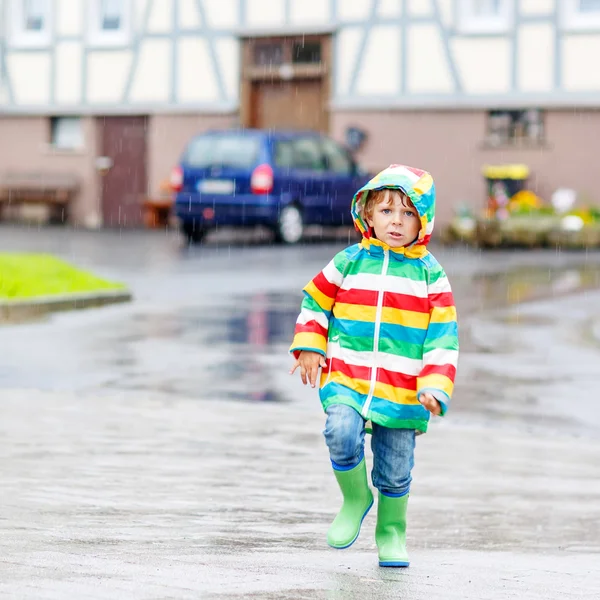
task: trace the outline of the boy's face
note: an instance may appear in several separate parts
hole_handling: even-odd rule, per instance
[[[417,239],[421,226],[419,215],[411,201],[400,193],[392,190],[386,190],[386,194],[382,195],[373,206],[370,215],[365,215],[368,225],[374,229],[375,235],[378,239],[393,248],[409,245]]]

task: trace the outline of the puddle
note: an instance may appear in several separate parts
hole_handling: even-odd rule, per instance
[[[476,275],[472,280],[472,286],[471,293],[479,298],[480,308],[485,309],[499,308],[532,301],[549,299],[585,290],[600,288],[600,265],[586,265],[588,266],[554,268],[527,266],[510,269],[505,272]]]
[[[258,402],[286,402],[285,393],[277,383],[291,363],[286,351],[291,339],[301,300],[301,294],[262,294],[233,298],[230,303],[216,308],[185,309],[176,313],[156,314],[139,314],[120,329],[117,336],[109,335],[99,349],[120,376],[113,379],[108,386],[120,389],[155,390],[170,394],[215,399],[244,400]],[[131,354],[137,356],[132,366]],[[121,348],[116,353],[109,348]],[[129,368],[124,372],[125,363]]]
[[[99,328],[93,312],[81,313],[42,326],[57,332],[43,334],[44,343],[40,343],[40,326],[31,324],[3,330],[4,343],[14,350],[4,356],[0,364],[0,387],[22,386],[24,381],[39,389],[68,389],[85,391],[122,390],[158,391],[172,396],[271,403],[282,403],[290,400],[288,371],[292,362],[287,350],[291,340],[301,300],[300,289],[291,293],[258,293],[246,296],[215,296],[213,305],[140,312],[134,309],[102,321],[103,325]],[[461,348],[467,352],[485,352],[486,340],[472,340],[467,318],[479,312],[508,307],[515,304],[600,287],[600,267],[560,268],[537,268],[524,266],[497,274],[451,277],[460,318],[465,318],[461,331]],[[532,318],[528,324],[542,327],[548,324],[547,315]],[[500,324],[499,336],[514,319]]]

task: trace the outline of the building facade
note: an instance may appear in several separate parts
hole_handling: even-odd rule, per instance
[[[485,192],[481,171],[482,164],[525,163],[531,168],[533,188],[546,199],[558,187],[570,186],[593,201],[600,201],[595,185],[594,158],[600,151],[600,11],[600,0],[0,0],[0,176],[4,173],[64,173],[78,176],[81,185],[70,214],[73,223],[86,227],[140,225],[140,199],[159,196],[188,138],[206,129],[237,126],[314,128],[343,141],[350,126],[362,130],[367,136],[356,156],[365,167],[375,170],[397,161],[431,170],[438,184],[440,222],[447,222],[459,202],[483,207]]]

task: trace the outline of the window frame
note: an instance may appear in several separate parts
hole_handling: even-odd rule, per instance
[[[130,45],[132,40],[132,4],[131,0],[123,0],[121,4],[122,10],[121,20],[122,24],[121,28],[117,30],[104,30],[102,26],[103,19],[102,8],[102,0],[88,0],[87,10],[88,12],[86,21],[87,25],[86,33],[88,45],[93,47],[106,48],[110,48],[126,46]]]
[[[50,134],[50,140],[49,147],[53,150],[64,152],[80,152],[85,149],[85,137],[84,122],[82,117],[77,115],[62,115],[58,116],[53,116],[49,118]],[[80,143],[75,145],[64,145],[56,143],[56,136],[57,126],[60,121],[76,121],[79,127],[79,131]]]
[[[474,3],[478,0],[458,0],[457,7],[457,28],[460,33],[467,34],[500,34],[508,32],[512,26],[514,21],[514,3],[510,0],[499,0],[500,4],[499,14],[492,16],[483,16],[475,14],[475,7]]]
[[[502,108],[490,109],[486,111],[486,122],[485,147],[495,149],[529,147],[543,147],[547,145],[546,130],[546,111],[540,107],[524,107],[522,108]],[[529,111],[537,111],[537,123],[540,128],[539,135],[535,138],[531,138],[526,135],[519,137],[513,135],[515,130],[515,122],[511,117],[511,113],[520,113],[530,127],[534,121],[528,122],[526,116]],[[492,127],[492,120],[495,113],[505,113],[511,120],[507,127],[507,138],[496,141],[493,140],[494,130]]]
[[[7,37],[10,46],[14,48],[23,49],[48,48],[52,43],[53,39],[53,4],[52,0],[47,0],[45,12],[44,16],[43,29],[36,31],[30,31],[25,28],[25,19],[26,13],[25,4],[25,0],[9,0],[7,8],[9,12],[7,21],[8,25]]]
[[[588,30],[595,30],[600,29],[600,9],[596,12],[582,12],[579,7],[579,0],[563,0],[560,5],[561,11],[561,22],[563,29],[575,31]]]

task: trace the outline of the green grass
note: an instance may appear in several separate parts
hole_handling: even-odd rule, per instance
[[[0,300],[15,300],[33,298],[40,296],[67,294],[75,294],[100,291],[124,289],[124,285],[103,280],[90,273],[78,269],[69,264],[50,255],[38,254],[24,254],[0,253]]]

